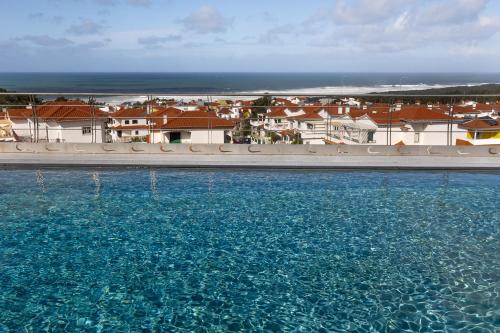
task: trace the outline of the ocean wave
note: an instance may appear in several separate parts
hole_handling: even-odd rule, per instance
[[[406,91],[414,91],[445,88],[461,86],[465,86],[469,87],[482,85],[487,83],[449,84],[422,84],[385,85],[367,86],[331,86],[295,89],[271,90],[232,91],[227,93],[231,95],[226,95],[222,92],[218,92],[213,95],[207,96],[207,94],[199,95],[195,94],[181,95],[175,93],[169,94],[162,94],[154,97],[161,99],[174,99],[178,101],[185,101],[200,100],[209,102],[217,99],[238,100],[248,100],[265,94],[276,95],[282,95],[290,97],[305,95],[316,95],[320,96],[329,95],[354,95],[376,93]],[[142,103],[147,101],[148,97],[144,95],[139,95],[135,96],[120,96],[104,97],[98,98],[98,101],[113,105],[119,105],[125,103]]]

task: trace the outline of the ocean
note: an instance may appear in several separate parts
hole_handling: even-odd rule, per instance
[[[461,85],[476,85],[488,83],[500,83],[500,73],[0,73],[0,88],[21,92],[51,92],[74,93],[78,92],[101,93],[176,94],[190,94],[259,93],[267,92],[274,93],[288,93],[286,92],[331,94],[346,93],[360,93],[437,88]]]

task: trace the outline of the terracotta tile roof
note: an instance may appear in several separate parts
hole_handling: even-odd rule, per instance
[[[66,101],[64,102],[50,102],[36,107],[36,113],[38,118],[43,121],[66,122],[70,121],[89,120],[93,118],[102,120],[107,118],[107,113],[95,108],[93,108],[87,104],[81,101]],[[33,117],[33,109],[10,109],[8,112],[10,119],[25,119]]]
[[[475,109],[481,112],[490,112],[494,110],[495,108],[495,106],[491,104],[479,103],[478,102],[475,106]]]
[[[123,118],[143,118],[147,115],[147,111],[145,109],[141,108],[125,108],[118,111],[114,112],[110,114],[110,117],[118,119]]]
[[[324,120],[323,116],[322,118],[318,113],[307,113],[302,115],[291,117],[287,118],[290,120],[297,120],[302,121],[313,120],[317,121],[318,120]]]
[[[145,129],[149,129],[149,126],[147,125],[124,125],[120,126],[113,127],[110,129],[117,130],[134,130]]]
[[[154,108],[155,111],[150,114],[146,116],[146,118],[152,120],[162,119],[165,117],[163,116],[171,117],[175,117],[181,114],[183,111],[179,109],[172,107],[165,108],[161,107]]]
[[[317,113],[325,109],[321,106],[305,106],[301,108],[307,113]]]
[[[271,112],[266,113],[266,117],[269,118],[286,118],[287,116],[287,114],[285,112],[286,107],[272,107],[270,108]]]
[[[479,114],[480,112],[479,110],[475,109],[471,106],[467,106],[455,105],[453,108],[453,112],[456,114]]]
[[[16,120],[27,119],[32,117],[33,116],[33,112],[32,109],[28,109],[25,108],[21,109],[9,109],[7,110],[7,114],[10,119]]]
[[[470,130],[486,131],[490,130],[499,131],[500,129],[500,124],[498,120],[492,119],[475,119],[459,125],[459,128]]]
[[[170,107],[166,108],[155,108],[156,111],[146,116],[147,119],[151,122],[153,130],[154,129],[160,129],[164,126],[166,121],[170,118],[174,118],[180,116],[183,112],[183,111],[176,108]]]
[[[185,112],[175,118],[171,118],[161,127],[168,130],[173,129],[213,129],[217,128],[228,129],[232,128],[236,125],[234,121],[218,118],[214,112],[208,112],[195,111],[191,112]]]
[[[403,106],[399,112],[399,115],[397,115],[401,120],[406,121],[413,122],[426,121],[424,122],[431,121],[448,121],[453,119],[453,118],[445,114],[431,110],[424,106],[415,106]]]
[[[413,105],[409,106],[403,106],[400,111],[388,112],[381,112],[380,110],[369,108],[363,110],[359,109],[352,110],[348,113],[353,119],[361,117],[364,115],[368,115],[373,121],[379,125],[397,124],[401,124],[405,122],[445,122],[453,119],[453,118],[441,112],[430,110],[424,106]]]
[[[365,115],[369,115],[370,116],[373,112],[373,110],[371,109],[352,109],[354,110],[349,110],[351,111],[347,114],[349,115],[354,119],[361,117]]]
[[[326,106],[325,109],[329,115],[334,117],[338,116],[342,116],[350,113],[351,112],[355,112],[359,110],[358,108],[334,105],[328,105],[330,106]],[[341,111],[340,113],[339,111],[339,107]],[[363,114],[366,113],[365,111]],[[349,109],[349,113],[348,111]]]

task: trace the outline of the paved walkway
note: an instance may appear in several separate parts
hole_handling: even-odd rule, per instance
[[[35,167],[49,166],[66,167],[96,166],[109,167],[137,166],[144,167],[197,168],[261,168],[266,169],[273,168],[304,169],[429,169],[462,170],[473,169],[496,170],[500,171],[500,157],[496,156],[486,157],[438,156],[340,156],[272,155],[204,155],[174,154],[170,155],[148,154],[87,154],[53,153],[48,154],[40,153],[33,154],[13,153],[0,153],[0,165],[4,167],[24,166]]]

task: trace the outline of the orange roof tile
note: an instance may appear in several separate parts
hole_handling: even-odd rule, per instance
[[[311,120],[325,120],[317,113],[307,113],[302,115],[291,117],[290,117],[287,119],[294,120],[304,121]]]
[[[229,129],[234,127],[236,122],[219,118],[218,118],[214,112],[208,112],[195,111],[191,112],[185,112],[174,118],[170,118],[165,125],[161,127],[168,130],[173,129],[209,129],[222,128]]]
[[[272,107],[270,108],[271,112],[268,112],[266,115],[267,118],[286,118],[287,116],[287,115],[284,110],[285,110],[285,107]]]
[[[145,109],[141,108],[125,108],[118,111],[114,112],[110,114],[110,117],[118,119],[123,118],[142,118],[146,116],[147,115],[147,111]]]
[[[12,109],[8,110],[9,117],[12,119],[27,119],[33,117],[33,113],[36,112],[36,116],[43,121],[49,121],[62,122],[96,119],[106,119],[108,114],[81,101],[66,101],[62,102],[58,101],[56,102],[50,102],[36,107],[34,112],[32,109]]]
[[[149,126],[147,125],[139,125],[135,124],[137,125],[124,125],[120,126],[112,127],[113,130],[132,130],[145,129],[149,129]]]
[[[500,130],[500,124],[498,120],[494,120],[492,119],[488,121],[489,120],[481,119],[475,119],[459,125],[459,128],[461,128],[469,130],[473,130],[486,131],[491,130],[496,131]]]

